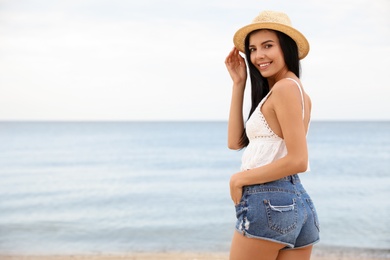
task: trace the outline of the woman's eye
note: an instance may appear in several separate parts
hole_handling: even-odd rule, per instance
[[[270,44],[268,44],[264,46],[266,47],[264,48],[268,49],[272,47],[272,45]]]
[[[250,48],[249,50],[250,52],[254,52],[255,50],[255,48]]]

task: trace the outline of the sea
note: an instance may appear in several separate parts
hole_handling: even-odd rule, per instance
[[[228,251],[235,224],[235,210],[229,194],[229,180],[231,175],[239,171],[242,152],[227,149],[227,122],[178,122],[0,122],[0,253],[21,254],[58,254],[79,253],[83,254],[182,251],[206,251],[215,252]],[[380,249],[390,250],[390,121],[376,122],[348,122],[312,121],[308,138],[311,172],[300,174],[302,182],[314,201],[320,219],[321,241],[317,246]]]

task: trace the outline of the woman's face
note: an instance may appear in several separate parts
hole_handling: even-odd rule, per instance
[[[288,70],[284,60],[284,56],[279,43],[278,37],[274,31],[266,30],[260,30],[253,32],[250,36],[249,41],[250,59],[253,64],[259,71],[263,77],[267,78],[271,77],[275,77],[278,75],[284,75]]]

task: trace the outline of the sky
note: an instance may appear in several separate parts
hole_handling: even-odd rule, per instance
[[[312,120],[390,120],[390,15],[390,0],[297,0],[293,1],[279,0],[137,0],[0,0],[0,120],[70,120],[74,121],[119,120],[169,120],[180,121],[189,120],[224,121],[228,119],[232,82],[224,64],[225,58],[233,47],[233,35],[241,27],[248,24],[263,10],[275,10],[287,13],[295,27],[303,33],[309,41],[311,48],[309,54],[302,62],[302,82],[313,103]],[[245,112],[250,107],[248,90],[245,102]]]

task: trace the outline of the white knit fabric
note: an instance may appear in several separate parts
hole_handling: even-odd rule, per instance
[[[249,143],[244,152],[242,158],[241,170],[243,171],[259,167],[270,163],[287,155],[287,149],[284,140],[273,132],[261,111],[261,107],[267,99],[271,92],[271,90],[261,101],[249,119],[246,124],[246,133],[249,139]],[[291,79],[295,82],[301,91],[302,101],[303,103],[303,94],[300,85],[295,80]]]

